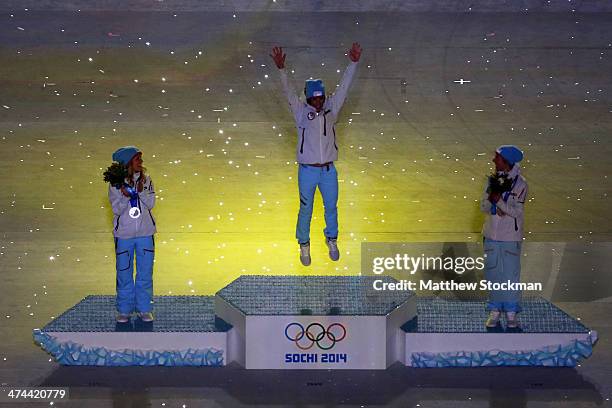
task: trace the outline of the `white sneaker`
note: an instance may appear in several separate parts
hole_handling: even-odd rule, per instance
[[[518,328],[520,324],[519,323],[518,319],[517,314],[516,312],[506,312],[506,324],[507,328]]]
[[[339,250],[337,244],[337,239],[327,238],[326,241],[327,245],[329,249],[329,256],[332,261],[338,261],[340,256]]]
[[[300,244],[300,259],[301,263],[305,266],[309,266],[311,264],[310,247],[310,243],[308,242],[304,244]]]
[[[494,328],[498,326],[500,318],[500,311],[495,310],[491,310],[490,313],[486,322],[486,327],[490,328]]]
[[[138,317],[144,322],[152,322],[154,319],[152,312],[140,312],[142,313],[138,313]]]
[[[119,323],[125,323],[129,322],[130,318],[130,315],[126,314],[121,314],[121,313],[116,316],[116,321]]]

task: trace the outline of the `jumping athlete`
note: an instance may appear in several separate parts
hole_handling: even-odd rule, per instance
[[[324,230],[330,258],[336,262],[340,256],[337,244],[338,230],[337,211],[338,189],[338,177],[334,162],[338,157],[338,149],[335,125],[353,79],[362,50],[358,43],[353,43],[348,55],[350,62],[344,73],[338,88],[334,93],[326,97],[324,84],[321,79],[306,80],[304,91],[306,102],[302,102],[289,84],[285,67],[285,55],[281,47],[274,47],[271,56],[279,70],[283,91],[288,101],[298,131],[297,160],[299,165],[298,178],[300,206],[296,230],[296,237],[300,246],[300,259],[303,265],[307,266],[311,264],[310,247],[310,229],[315,191],[318,186],[323,199],[326,226]]]

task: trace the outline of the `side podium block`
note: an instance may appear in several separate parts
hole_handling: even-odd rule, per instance
[[[570,316],[544,298],[524,296],[522,301],[521,326],[515,329],[505,327],[505,322],[492,329],[485,328],[484,324],[487,314],[484,300],[463,300],[439,298],[418,298],[418,317],[404,325],[406,341],[405,364],[409,366],[426,368],[447,367],[522,366],[533,366],[572,367],[592,354],[593,347],[597,340],[597,332],[589,329],[576,319]]]
[[[134,317],[129,323],[120,324],[115,322],[115,297],[108,295],[88,296],[41,329],[34,329],[34,341],[50,354],[62,365],[133,366],[163,365],[168,366],[222,366],[226,364],[228,332],[232,331],[231,326],[214,316],[212,296],[154,296],[156,320],[147,324]]]

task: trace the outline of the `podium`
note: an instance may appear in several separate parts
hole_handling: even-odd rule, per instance
[[[396,282],[390,277],[343,276],[275,276],[249,275],[240,277],[212,296],[154,296],[155,322],[145,323],[136,318],[125,324],[115,323],[115,297],[110,295],[89,295],[42,328],[33,330],[34,341],[62,365],[130,366],[223,366],[233,361],[248,369],[383,369],[397,362],[418,368],[505,366],[574,366],[590,356],[598,334],[541,297],[523,297],[520,329],[508,329],[503,321],[497,328],[488,329],[483,325],[487,315],[483,299],[464,300],[436,297],[421,297],[410,291],[376,291],[373,287],[374,280]]]

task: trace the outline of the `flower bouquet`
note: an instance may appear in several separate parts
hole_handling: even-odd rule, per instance
[[[131,207],[129,213],[130,217],[134,218],[138,218],[141,213],[138,202],[139,198],[137,190],[125,182],[125,180],[128,176],[128,172],[127,167],[117,162],[113,162],[103,174],[105,183],[106,181],[119,190],[123,187],[129,196],[130,200],[130,205]]]
[[[127,167],[117,162],[113,162],[107,169],[103,174],[104,178],[104,181],[109,183],[113,186],[119,189],[125,184],[125,179],[128,175]]]
[[[488,184],[487,193],[498,193],[502,195],[512,190],[513,184],[513,180],[508,177],[507,174],[500,173],[496,174],[493,174],[488,177]],[[497,213],[497,207],[495,203],[492,203],[491,214],[494,215]]]

